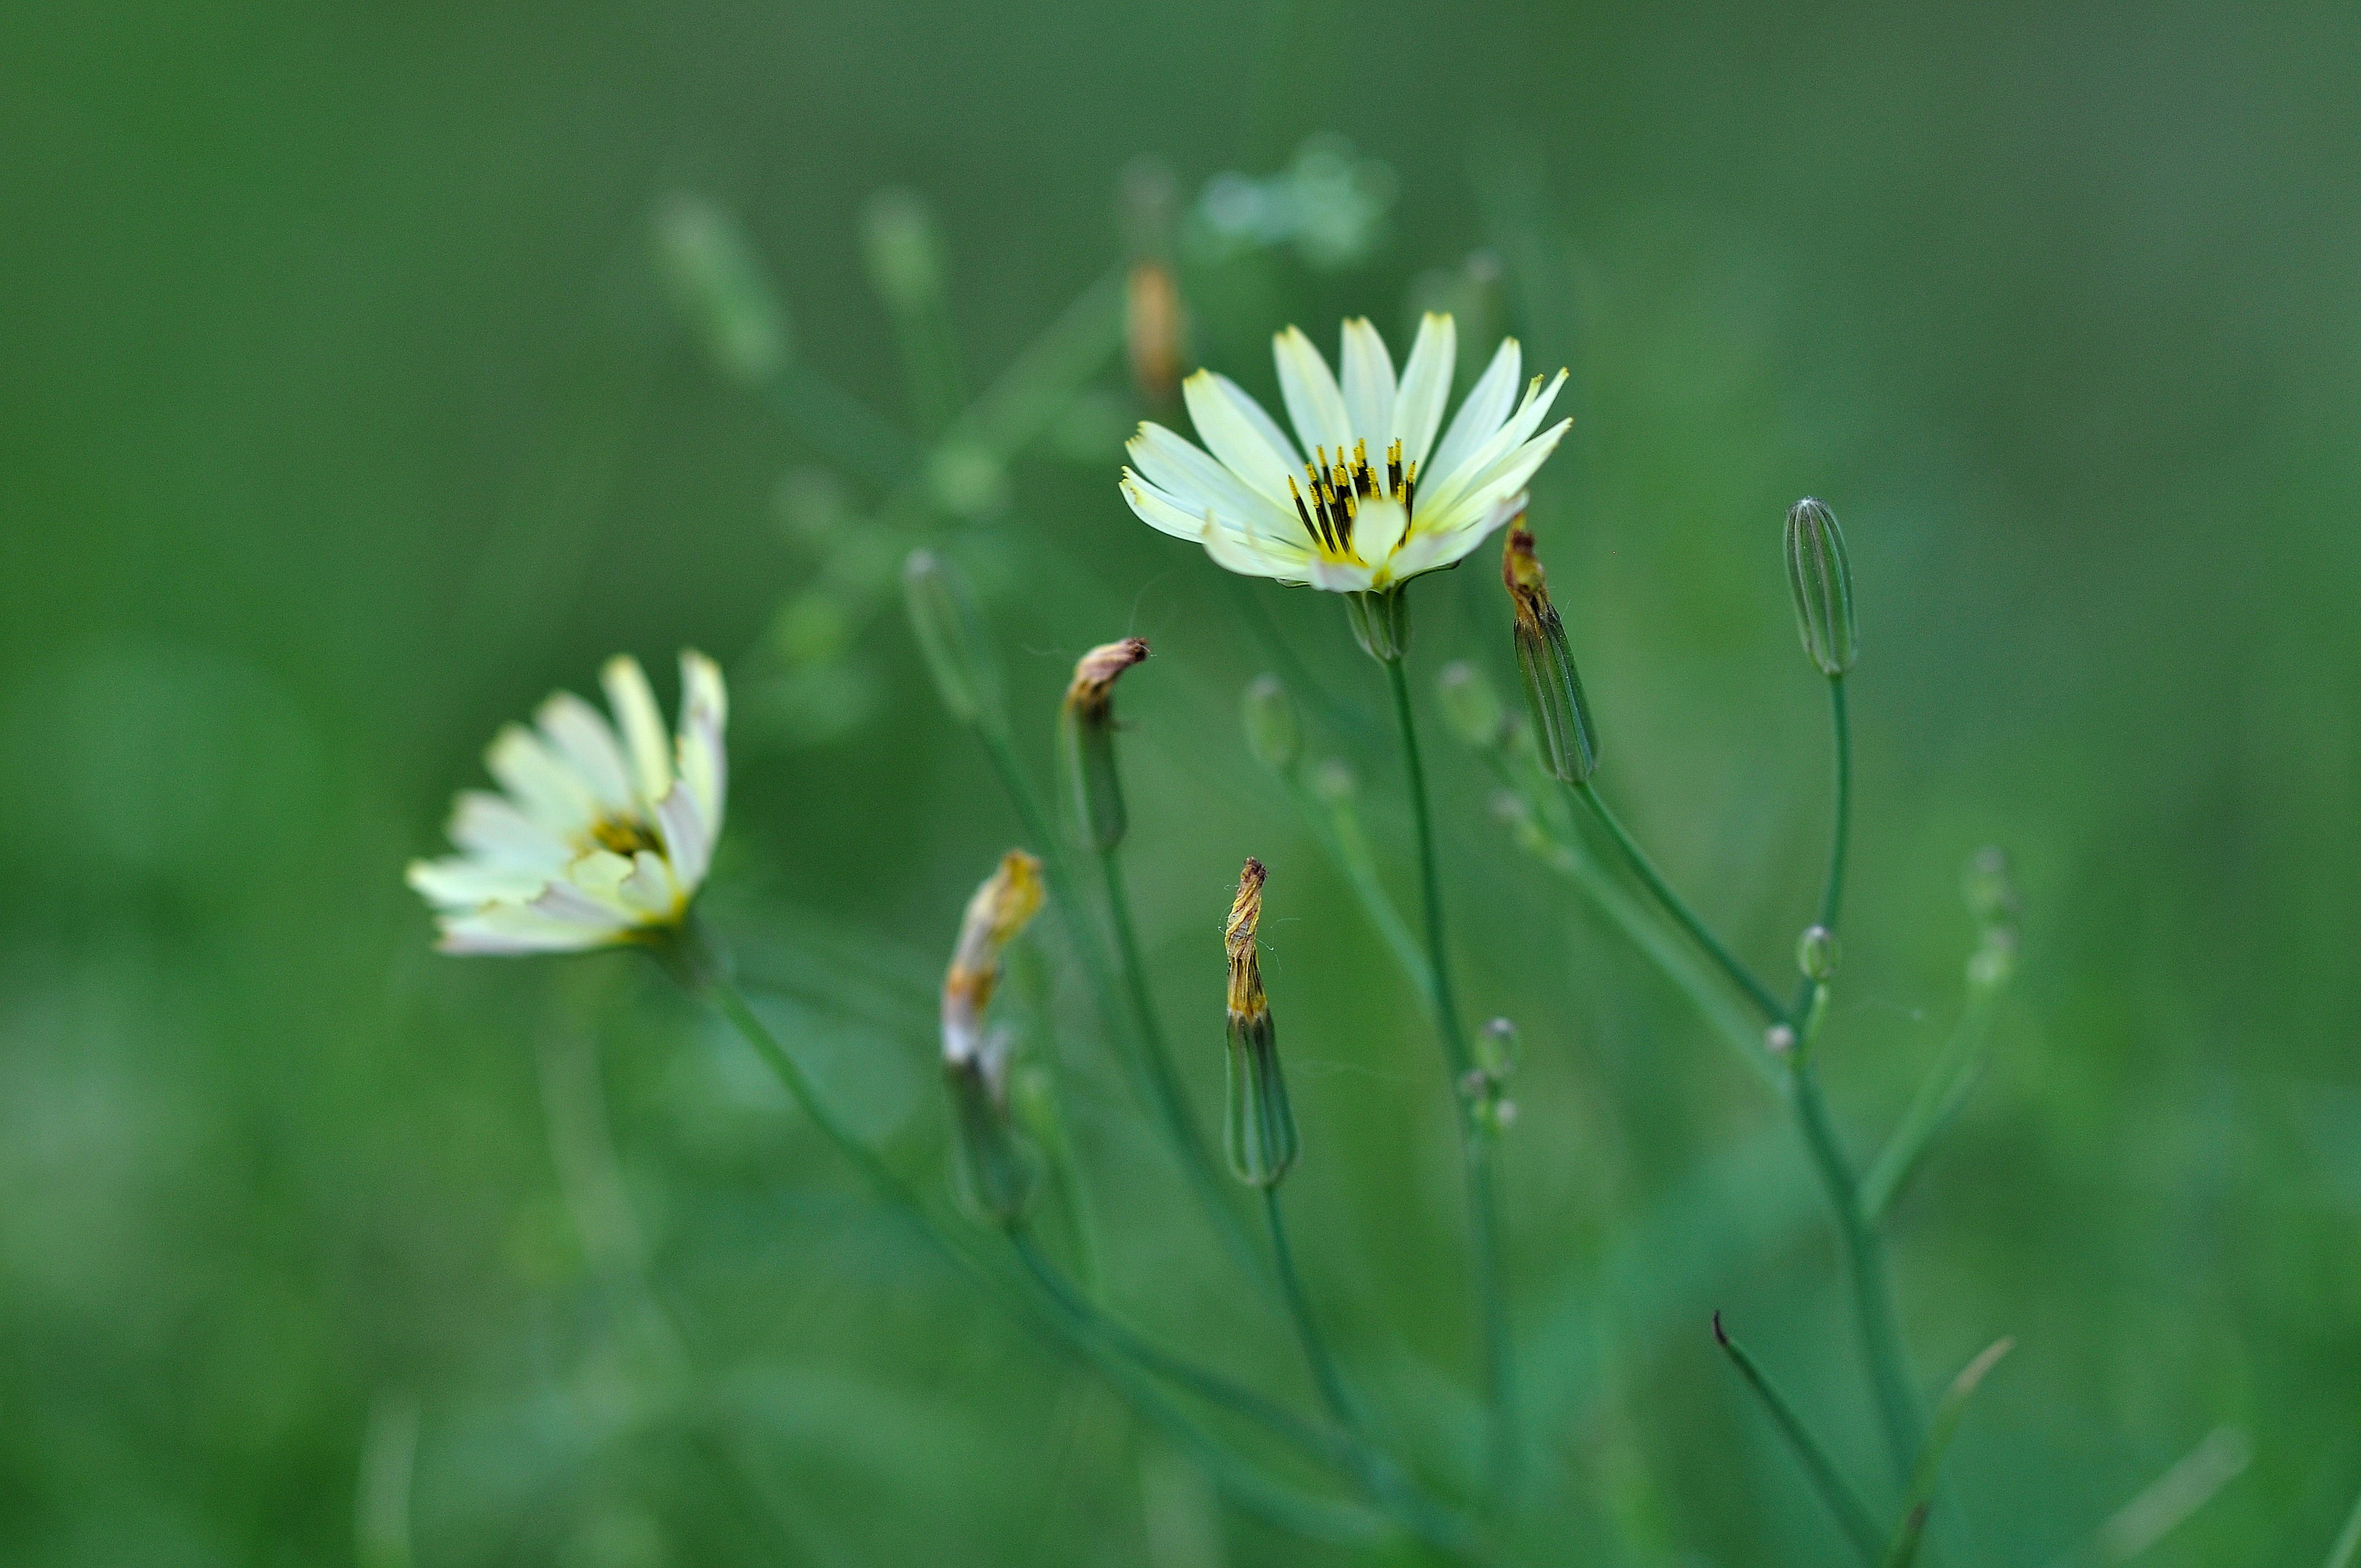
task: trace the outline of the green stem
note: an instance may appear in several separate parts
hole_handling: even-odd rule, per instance
[[[1111,1036],[1131,1038],[1135,1048],[1127,1056],[1139,1091],[1155,1114],[1222,1239],[1254,1279],[1268,1285],[1260,1255],[1225,1195],[1189,1118],[1160,1042],[1134,949],[1126,948],[1138,1010],[1130,1028],[1125,1027],[1105,952],[1088,920],[1060,837],[1032,791],[1007,738],[990,719],[974,727],[993,768],[1018,816],[1025,834],[1038,849],[1050,894],[1089,984],[1099,1016]],[[1118,927],[1128,930],[1125,901],[1115,898]]]
[[[1317,1389],[1331,1416],[1348,1431],[1357,1431],[1358,1422],[1337,1366],[1325,1343],[1295,1267],[1281,1213],[1277,1183],[1263,1189],[1269,1231],[1282,1291]]]
[[[1423,950],[1403,920],[1378,874],[1374,859],[1349,795],[1328,801],[1318,800],[1297,774],[1290,774],[1284,782],[1296,806],[1362,905],[1364,911],[1417,992],[1420,1003],[1432,1018],[1437,1010],[1433,977]]]
[[[1839,1469],[1798,1414],[1742,1345],[1725,1331],[1719,1310],[1712,1319],[1716,1340],[1759,1398],[1797,1457],[1830,1514],[1866,1563],[1875,1564],[1882,1556],[1882,1533],[1873,1518],[1845,1481]]]
[[[1816,924],[1833,932],[1837,927],[1847,863],[1851,786],[1851,750],[1845,679],[1841,673],[1828,677],[1834,762],[1833,822],[1828,858]],[[1791,1013],[1800,1015],[1809,999],[1812,982],[1807,977],[1802,983]]]
[[[2353,1568],[2356,1563],[2361,1563],[2361,1497],[2356,1497],[2354,1508],[2332,1548],[2325,1568]]]
[[[1460,1085],[1473,1065],[1451,984],[1439,869],[1429,802],[1406,674],[1401,660],[1384,660],[1401,741],[1417,845],[1430,972],[1439,1035],[1446,1062],[1466,1176],[1473,1254],[1483,1328],[1485,1380],[1489,1409],[1492,1483],[1495,1495],[1504,1499],[1514,1487],[1518,1465],[1511,1348],[1506,1303],[1489,1125],[1469,1113]]]
[[[1857,1183],[1837,1135],[1813,1070],[1806,1062],[1790,1073],[1791,1096],[1805,1142],[1828,1195],[1846,1255],[1857,1327],[1888,1449],[1897,1477],[1908,1476],[1918,1449],[1922,1426],[1909,1376],[1880,1237],[1861,1218]]]
[[[1224,1233],[1238,1227],[1228,1200],[1228,1189],[1217,1174],[1205,1140],[1189,1107],[1148,987],[1117,846],[1098,854],[1116,941],[1116,958],[1133,1007],[1151,1094],[1169,1139],[1181,1153],[1186,1168],[1209,1211],[1224,1216]]]
[[[696,984],[774,1071],[800,1107],[892,1205],[903,1211],[934,1246],[992,1287],[998,1275],[939,1226],[906,1186],[829,1112],[809,1080],[732,984],[710,971],[709,964]],[[1316,1518],[1324,1506],[1269,1482],[1195,1428],[1154,1392],[1105,1357],[1092,1358],[1144,1418],[1205,1465],[1241,1502],[1299,1531],[1323,1538],[1334,1532]],[[1325,1462],[1357,1474],[1362,1461],[1279,1407],[1202,1368],[1129,1336],[1124,1351],[1156,1372],[1262,1425]],[[1053,1320],[1069,1341],[1088,1354],[1106,1343],[1093,1328],[1107,1322],[1061,1286],[1049,1290],[1038,1253],[1025,1244],[1018,1246],[1054,1308]],[[1021,1321],[1039,1321],[1019,1312]]]
[[[1628,864],[1656,900],[1757,1008],[1766,1024],[1791,1023],[1790,1013],[1758,978],[1719,939],[1669,885],[1642,849],[1608,806],[1592,784],[1586,780],[1572,786],[1602,823]]]

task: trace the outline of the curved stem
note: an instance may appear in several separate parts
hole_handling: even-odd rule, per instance
[[[1845,1253],[1864,1359],[1874,1391],[1889,1454],[1898,1478],[1907,1478],[1916,1456],[1922,1429],[1879,1236],[1861,1218],[1857,1183],[1836,1133],[1811,1067],[1803,1063],[1790,1075],[1794,1103],[1808,1151],[1828,1194]]]
[[[1656,900],[1757,1008],[1766,1024],[1791,1023],[1790,1013],[1758,978],[1719,938],[1672,888],[1587,780],[1572,786],[1602,823],[1628,864]]]
[[[1038,848],[1051,897],[1082,969],[1102,1022],[1112,1036],[1131,1038],[1136,1048],[1126,1054],[1140,1094],[1151,1108],[1226,1246],[1256,1280],[1267,1289],[1269,1283],[1259,1255],[1235,1211],[1229,1206],[1174,1082],[1128,934],[1128,916],[1116,883],[1109,887],[1119,929],[1124,931],[1137,1013],[1126,1029],[1106,955],[1089,919],[1070,869],[1062,838],[1056,833],[1028,782],[1005,735],[994,723],[978,724],[975,731],[1027,838]]]
[[[1117,847],[1097,854],[1116,940],[1116,959],[1130,999],[1141,1043],[1148,1086],[1167,1135],[1182,1156],[1184,1165],[1207,1210],[1221,1216],[1225,1237],[1241,1231],[1228,1200],[1228,1189],[1217,1174],[1204,1137],[1190,1110],[1148,986]]]
[[[1828,677],[1834,762],[1833,822],[1828,858],[1816,925],[1836,930],[1847,866],[1850,799],[1851,752],[1845,676],[1839,674]],[[1812,982],[1807,977],[1802,983],[1792,1012],[1799,1015],[1809,999]]]
[[[1276,1183],[1263,1189],[1267,1216],[1282,1291],[1317,1389],[1334,1420],[1349,1431],[1357,1431],[1358,1423],[1337,1366],[1320,1331],[1294,1265],[1282,1218]]]
[[[1497,1200],[1493,1181],[1491,1128],[1469,1113],[1459,1086],[1473,1064],[1451,986],[1438,861],[1430,807],[1406,674],[1400,659],[1382,661],[1388,674],[1402,748],[1417,844],[1428,954],[1438,1030],[1446,1062],[1466,1174],[1472,1247],[1483,1328],[1485,1379],[1489,1409],[1492,1484],[1495,1495],[1504,1497],[1514,1488],[1517,1464],[1512,1357],[1503,1280]]]

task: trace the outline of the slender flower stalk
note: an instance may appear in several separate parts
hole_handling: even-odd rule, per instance
[[[1495,1179],[1496,1128],[1461,1104],[1457,1121],[1467,1184],[1471,1236],[1483,1336],[1485,1382],[1489,1413],[1491,1481],[1496,1496],[1505,1499],[1517,1483],[1518,1448],[1512,1346],[1509,1323]],[[1408,684],[1401,660],[1385,661],[1401,743],[1417,846],[1430,976],[1438,1027],[1455,1102],[1475,1062],[1464,1033],[1451,982],[1439,869],[1431,813]]]

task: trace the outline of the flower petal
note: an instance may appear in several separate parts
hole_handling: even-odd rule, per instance
[[[624,903],[648,922],[667,922],[676,917],[686,896],[664,858],[649,850],[640,850],[632,858],[632,872],[618,885],[618,893]]]
[[[1537,375],[1514,415],[1450,475],[1442,477],[1433,492],[1421,491],[1418,500],[1441,515],[1455,510],[1478,487],[1495,482],[1503,469],[1503,459],[1509,458],[1532,437],[1568,376],[1563,368],[1544,388]],[[1437,516],[1438,526],[1450,527]]]
[[[1370,499],[1360,503],[1354,521],[1352,542],[1355,554],[1374,565],[1380,565],[1401,542],[1410,513],[1398,502]]]
[[[1442,421],[1455,365],[1455,324],[1448,313],[1425,313],[1397,390],[1393,434],[1403,442],[1405,462],[1425,464]]]
[[[701,883],[708,871],[716,835],[685,784],[676,785],[654,808],[666,853],[675,873],[686,893],[693,894]]]
[[[510,724],[498,734],[486,753],[486,766],[530,819],[545,831],[569,840],[588,829],[598,814],[598,803],[588,781],[523,726]]]
[[[1161,425],[1146,421],[1126,447],[1139,473],[1183,511],[1199,518],[1209,508],[1243,525],[1247,514],[1273,510],[1271,501],[1200,448]],[[1272,517],[1272,522],[1292,523],[1292,513]]]
[[[546,873],[559,871],[574,851],[563,841],[531,820],[507,797],[482,791],[464,791],[458,795],[446,832],[454,843],[471,856],[489,863]]]
[[[1525,509],[1529,497],[1521,490],[1493,502],[1469,524],[1446,532],[1419,532],[1396,552],[1390,564],[1392,580],[1399,582],[1423,573],[1455,565]]]
[[[1467,489],[1451,502],[1448,509],[1453,527],[1437,532],[1452,532],[1466,526],[1466,519],[1482,516],[1501,496],[1522,492],[1531,477],[1554,451],[1573,422],[1565,419],[1498,458],[1472,481]]]
[[[536,895],[548,880],[546,876],[513,865],[498,865],[462,857],[413,861],[405,870],[405,882],[431,903],[447,909],[469,909],[492,902],[522,903]]]
[[[1351,448],[1354,434],[1343,395],[1323,356],[1301,330],[1291,325],[1274,337],[1274,356],[1284,400],[1302,449],[1311,454],[1315,446],[1326,448],[1332,464]]]
[[[467,914],[443,917],[437,948],[449,954],[512,955],[577,951],[606,945],[621,938],[626,933],[612,923],[591,924],[548,917],[523,905],[494,904]]]
[[[1350,432],[1355,439],[1367,442],[1373,462],[1382,465],[1386,447],[1399,432],[1396,425],[1396,378],[1391,358],[1380,334],[1365,316],[1347,321],[1343,324],[1341,347],[1342,393]]]
[[[1422,470],[1422,485],[1447,481],[1463,463],[1491,437],[1509,415],[1516,392],[1521,368],[1521,348],[1517,339],[1504,338],[1488,367],[1469,392],[1444,434],[1432,464]]]
[[[1199,540],[1216,565],[1235,573],[1285,581],[1304,581],[1310,552],[1261,536],[1235,533],[1208,518],[1200,530]]]
[[[605,716],[571,692],[558,692],[545,700],[536,714],[537,726],[553,749],[588,783],[602,806],[610,811],[629,810],[633,803],[633,787],[626,762],[613,729]]]
[[[717,836],[723,818],[727,790],[727,755],[724,739],[727,716],[727,691],[719,668],[708,658],[692,650],[680,654],[683,701],[676,762],[680,778],[688,784],[710,833]]]
[[[666,742],[663,718],[644,673],[638,662],[626,654],[610,659],[602,671],[601,681],[629,751],[641,801],[650,805],[662,797],[671,786],[670,750]]]
[[[1197,433],[1207,450],[1243,482],[1276,505],[1287,505],[1286,479],[1301,466],[1293,448],[1266,412],[1233,382],[1211,370],[1201,370],[1183,382],[1183,395]]]

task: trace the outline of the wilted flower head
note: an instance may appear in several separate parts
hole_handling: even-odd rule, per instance
[[[999,1092],[1005,1061],[983,1027],[986,1010],[1001,977],[1005,950],[1040,908],[1043,898],[1039,860],[1022,850],[1010,850],[994,874],[981,884],[967,905],[953,956],[945,976],[941,1011],[942,1048],[947,1065],[980,1067]]]
[[[1137,516],[1165,532],[1201,543],[1217,564],[1234,572],[1345,593],[1380,592],[1420,574],[1454,565],[1521,510],[1523,488],[1571,422],[1540,428],[1566,372],[1546,384],[1535,376],[1518,400],[1521,352],[1515,338],[1505,340],[1446,429],[1442,425],[1456,356],[1452,317],[1428,314],[1400,378],[1381,336],[1365,317],[1343,325],[1341,385],[1310,339],[1292,326],[1274,340],[1278,372],[1295,441],[1232,380],[1204,369],[1185,380],[1182,392],[1202,448],[1150,422],[1131,440],[1120,488]]]
[[[726,796],[726,695],[719,669],[701,653],[682,653],[682,710],[677,736],[668,745],[658,707],[641,665],[627,655],[609,660],[601,675],[615,721],[571,693],[555,693],[540,707],[534,729],[505,727],[486,752],[487,767],[505,793],[465,792],[458,797],[448,831],[460,855],[411,864],[406,880],[435,907],[442,951],[472,954],[514,954],[578,950],[648,938],[680,924],[705,876],[722,824]]]

